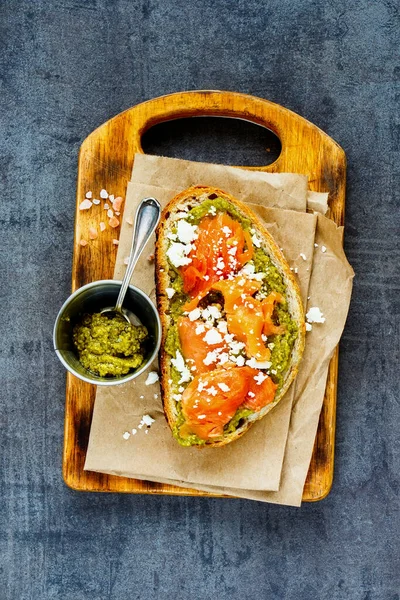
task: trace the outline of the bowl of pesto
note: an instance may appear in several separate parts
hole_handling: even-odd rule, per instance
[[[136,317],[129,322],[117,315],[111,317],[100,313],[103,308],[115,305],[121,285],[121,281],[109,280],[101,280],[85,285],[74,292],[66,301],[61,308],[56,319],[53,335],[54,348],[58,357],[67,370],[82,380],[97,385],[115,385],[124,383],[137,377],[149,367],[158,353],[161,337],[161,325],[157,310],[150,298],[138,288],[132,285],[128,287],[123,306]]]

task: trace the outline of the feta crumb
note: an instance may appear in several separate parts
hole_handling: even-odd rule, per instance
[[[261,385],[262,382],[266,379],[267,379],[268,375],[265,374],[260,371],[255,377],[254,375],[254,380],[256,381],[257,385]]]
[[[216,396],[218,392],[215,386],[211,386],[211,387],[205,390],[209,395]]]
[[[294,273],[297,274],[298,273],[298,269],[296,266],[294,269]]]
[[[326,319],[323,315],[323,314],[318,307],[311,307],[306,314],[306,318],[309,323],[324,323]]]
[[[271,374],[276,375],[277,373],[278,372],[274,369],[271,369]]]
[[[258,361],[253,357],[246,361],[246,365],[247,365],[253,368],[264,369],[268,369],[271,367],[272,363],[268,361]]]
[[[86,192],[85,196],[87,199],[91,199],[92,197],[92,191],[87,191],[89,192]]]
[[[131,432],[133,434],[131,435],[136,435],[137,433],[137,429],[133,428]]]
[[[204,333],[205,329],[206,329],[205,324],[201,323],[199,323],[196,327],[195,331],[196,335],[201,335],[199,334]]]
[[[304,253],[300,253],[300,257],[305,261],[307,260],[306,255]]]
[[[211,305],[202,311],[202,317],[205,319],[210,319],[208,318],[214,319],[216,320],[221,318],[221,313],[219,309],[215,306]]]
[[[323,246],[322,245],[321,250],[324,254],[325,253],[327,249],[325,248],[327,247]]]
[[[203,339],[208,345],[213,345],[218,344],[222,342],[222,337],[220,333],[219,333],[217,329],[213,328],[213,329],[208,330]]]
[[[253,244],[258,248],[262,247],[261,246],[261,242],[259,238],[254,234],[251,239],[252,239]]]
[[[192,377],[188,368],[186,365],[183,357],[179,350],[176,353],[176,358],[170,360],[173,365],[181,375],[181,377],[178,383],[180,384],[191,380]]]
[[[312,325],[310,323],[306,322],[305,325],[306,331],[311,331],[312,329]]]
[[[98,199],[93,199],[93,201],[92,201],[94,205],[98,205],[100,204],[100,200]]]
[[[200,420],[202,420],[206,418],[206,415],[204,414],[200,415],[199,414],[197,418]]]
[[[253,398],[255,397],[255,393],[251,391],[249,391],[248,394],[249,397]]]
[[[175,289],[173,288],[167,287],[166,290],[167,297],[170,299],[174,296],[175,292]]]
[[[203,359],[203,363],[207,366],[211,365],[212,363],[216,362],[216,361],[218,357],[217,353],[214,351],[210,351],[212,352],[208,352],[206,357],[207,358]]]
[[[108,203],[105,203],[103,207],[105,209],[103,210],[108,210],[110,207]]]
[[[239,355],[236,360],[236,363],[238,367],[244,366],[245,362],[245,358],[241,355]]]
[[[181,394],[173,394],[172,397],[176,402],[179,402],[181,400],[182,396]]]
[[[155,371],[153,371],[149,373],[145,382],[145,385],[151,385],[155,383],[159,380],[159,376],[157,372]]]
[[[180,242],[184,244],[188,244],[197,239],[198,235],[196,232],[198,228],[196,225],[192,225],[183,219],[177,222],[177,236]]]
[[[155,421],[150,415],[146,414],[147,415],[143,415],[142,420],[142,421],[146,426],[150,427]]]
[[[232,246],[232,248],[230,248],[227,252],[229,255],[234,256],[236,255],[237,251],[237,246]]]
[[[217,329],[222,333],[227,333],[228,329],[227,328],[227,321],[223,320],[220,320],[217,324]]]
[[[263,342],[266,342],[268,338],[267,337],[265,334],[261,334],[261,338]]]
[[[129,257],[130,258],[128,255],[126,258],[125,256],[123,263],[125,264],[123,265],[128,265],[129,261]]]
[[[112,209],[108,209],[107,214],[108,217],[111,218],[114,216],[114,211]]]
[[[194,309],[188,313],[188,317],[190,321],[195,321],[199,319],[201,315],[201,310],[198,308],[196,308]]]
[[[130,436],[130,434],[127,430],[126,433],[125,431],[122,437],[126,440],[128,440]]]
[[[317,248],[319,245],[316,243],[314,243],[314,247]]]
[[[170,246],[166,253],[168,258],[172,264],[172,265],[176,267],[183,266],[188,264],[192,261],[187,255],[190,251],[191,247],[177,242],[173,242]]]
[[[107,199],[109,195],[107,191],[104,189],[103,188],[100,192],[100,197],[103,199]]]
[[[99,227],[100,227],[100,231],[103,232],[106,228],[106,226],[104,222],[100,222]]]
[[[223,383],[219,383],[217,384],[220,389],[224,392],[228,392],[230,391],[230,387],[227,384]]]
[[[272,342],[268,344],[267,346],[270,350],[274,350],[273,349],[275,346],[276,345]]]
[[[215,206],[213,205],[209,207],[208,214],[212,214],[210,215],[215,216],[217,211]]]

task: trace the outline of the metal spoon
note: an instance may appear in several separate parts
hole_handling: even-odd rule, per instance
[[[101,314],[105,314],[110,318],[120,316],[134,325],[140,325],[141,323],[134,313],[122,308],[123,303],[133,272],[139,258],[143,251],[145,246],[158,224],[161,213],[161,207],[158,201],[154,197],[149,197],[142,200],[137,209],[134,222],[133,231],[132,244],[128,263],[117,300],[115,307],[108,307],[101,310]]]

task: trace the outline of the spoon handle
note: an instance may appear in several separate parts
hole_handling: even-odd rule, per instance
[[[161,213],[161,207],[158,201],[154,197],[149,197],[142,200],[137,209],[135,216],[133,231],[132,243],[129,260],[125,274],[117,300],[115,310],[121,311],[126,292],[132,276],[134,269],[139,258],[142,253],[145,246],[158,224]]]

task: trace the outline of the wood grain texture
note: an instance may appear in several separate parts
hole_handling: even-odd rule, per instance
[[[99,226],[100,221],[107,221],[105,211],[99,206],[87,212],[77,210],[88,189],[97,192],[103,187],[115,195],[125,196],[127,184],[130,178],[135,153],[142,152],[141,137],[146,130],[161,121],[198,116],[219,116],[241,118],[271,129],[281,140],[282,152],[274,164],[254,169],[272,172],[295,172],[308,175],[310,190],[329,192],[329,215],[339,226],[344,224],[346,165],[345,153],[338,144],[316,126],[289,110],[263,99],[239,93],[215,91],[196,91],[173,94],[154,99],[135,106],[111,119],[89,135],[81,146],[79,157],[72,285],[72,291],[93,280],[112,278],[117,248],[112,246],[112,238],[119,236],[119,231],[108,228],[95,240],[85,247],[79,245],[81,238],[87,239],[89,226]],[[65,428],[63,459],[63,474],[66,484],[75,490],[212,496],[195,490],[83,471],[95,395],[95,387],[85,383],[68,374],[66,392]],[[330,364],[327,386],[311,463],[303,494],[303,501],[319,501],[329,493],[333,480],[338,354],[337,348]]]

